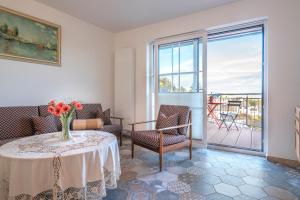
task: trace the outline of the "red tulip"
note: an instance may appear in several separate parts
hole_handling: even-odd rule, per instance
[[[77,110],[82,110],[83,108],[82,104],[78,102],[77,103],[75,106]]]
[[[65,105],[63,104],[65,103],[61,102],[57,104],[56,107],[56,108],[63,109],[61,108]]]
[[[62,109],[57,107],[56,109],[55,107],[54,114],[55,116],[59,117],[62,113]]]
[[[79,103],[76,101],[72,101],[71,104],[75,106],[75,105]]]
[[[48,112],[52,114],[54,114],[55,108],[55,107],[51,105],[49,106],[48,107]]]
[[[55,100],[51,100],[48,104],[50,106],[54,106],[55,104]]]
[[[66,113],[67,112],[72,108],[70,106],[66,104],[67,105],[63,105],[62,110],[62,112]]]

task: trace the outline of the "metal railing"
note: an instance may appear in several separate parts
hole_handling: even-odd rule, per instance
[[[214,111],[216,115],[220,120],[220,113],[226,113],[228,108],[227,105],[228,101],[241,101],[241,107],[239,111],[239,114],[236,120],[237,123],[251,127],[256,127],[261,128],[262,126],[262,94],[260,93],[231,93],[233,94],[227,93],[220,93],[218,94],[210,94],[208,95],[208,99],[212,96],[214,97],[214,101],[223,103],[214,110]],[[230,112],[234,112],[234,109],[233,111]]]

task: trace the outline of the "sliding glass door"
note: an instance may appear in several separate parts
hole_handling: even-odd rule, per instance
[[[167,41],[161,41],[154,46],[154,60],[156,72],[155,85],[156,92],[155,93],[155,109],[157,114],[158,109],[161,104],[180,105],[186,105],[191,107],[193,116],[192,120],[193,126],[193,138],[202,140],[205,142],[206,137],[205,132],[206,110],[205,101],[206,97],[205,86],[206,86],[204,76],[206,72],[206,63],[203,59],[204,55],[206,52],[204,43],[206,36],[202,34],[196,37],[169,42]]]
[[[157,117],[158,108],[162,104],[187,105],[191,107],[193,115],[193,138],[202,140],[204,145],[208,144],[258,151],[263,151],[263,104],[264,100],[263,85],[264,29],[263,22],[254,22],[225,28],[212,30],[207,33],[205,32],[188,34],[183,36],[176,36],[160,39],[154,42],[153,68],[151,80],[153,80],[152,85],[152,119]],[[239,105],[232,108],[232,102],[234,102]]]
[[[216,31],[208,35],[208,95],[214,102],[208,102],[208,106],[212,111],[208,118],[208,143],[214,145],[226,147],[231,147],[255,151],[263,151],[263,66],[264,44],[264,27],[262,23],[258,24],[233,28],[221,31]],[[240,106],[239,108],[230,105],[231,102],[238,102]]]

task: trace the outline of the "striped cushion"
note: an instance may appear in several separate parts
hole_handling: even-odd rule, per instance
[[[58,131],[57,128],[55,120],[55,117],[52,115],[50,115],[45,117],[37,116],[32,117],[34,127],[35,131],[35,134],[40,134],[56,132]]]
[[[73,130],[94,130],[99,129],[103,127],[103,121],[99,118],[95,119],[75,119],[73,122]]]
[[[134,141],[151,146],[155,148],[159,147],[159,139],[160,135],[157,131],[153,130],[150,130],[146,131],[136,131],[133,133],[133,137]],[[163,139],[163,146],[166,146],[178,143],[183,142],[187,139],[185,135],[176,135],[164,134]]]
[[[157,128],[159,129],[171,127],[179,125],[178,124],[178,113],[175,114],[167,117],[165,114],[161,113],[160,114],[157,120]],[[166,134],[177,135],[178,133],[178,129],[169,129],[171,130],[166,130],[162,132]]]

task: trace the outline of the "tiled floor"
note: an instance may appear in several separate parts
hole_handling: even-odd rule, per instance
[[[261,150],[262,133],[261,128],[254,128],[243,125],[239,125],[239,130],[237,130],[234,126],[229,130],[231,131],[227,131],[226,127],[224,126],[223,125],[221,129],[218,128],[216,124],[212,122],[208,122],[207,127],[207,133],[208,143],[211,144],[218,144],[230,146],[234,147],[243,148],[259,151]]]
[[[294,200],[300,198],[300,171],[268,162],[266,158],[213,150],[193,149],[193,159],[188,161],[188,149],[184,150],[165,154],[164,170],[159,173],[158,166],[158,156],[157,154],[136,146],[135,153],[135,158],[131,159],[130,145],[130,140],[126,139],[123,146],[120,149],[121,157],[122,173],[117,189],[108,190],[107,196],[104,200],[145,200],[174,200],[178,199],[185,200],[200,200],[204,199],[211,200],[228,200],[232,199],[237,200],[250,200],[254,199],[273,200],[279,199],[286,200]]]

